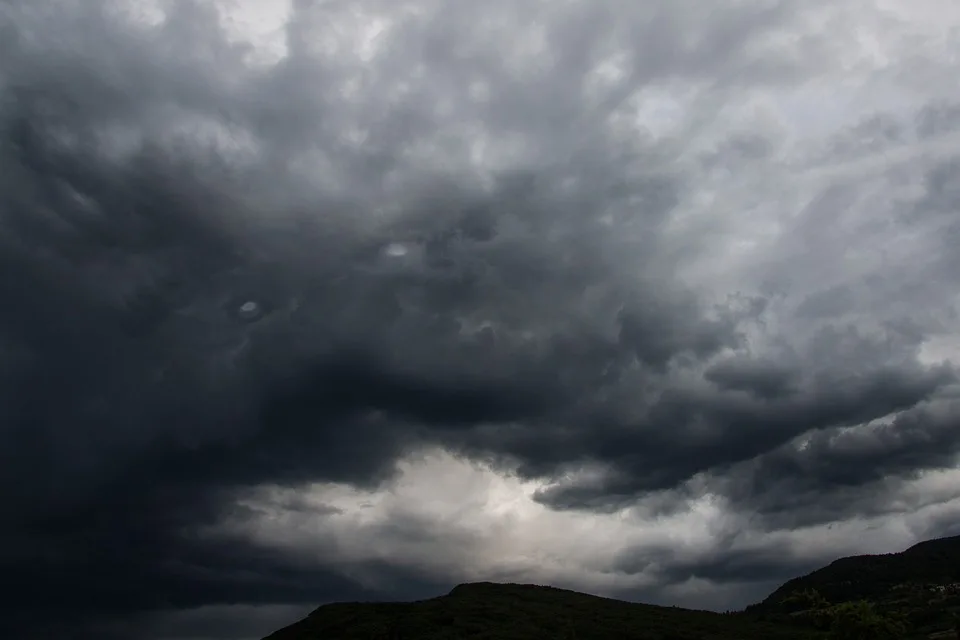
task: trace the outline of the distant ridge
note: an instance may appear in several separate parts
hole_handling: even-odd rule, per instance
[[[406,603],[341,603],[321,606],[306,618],[269,636],[269,640],[525,640],[533,639],[576,640],[607,638],[619,640],[730,640],[734,639],[799,640],[809,637],[804,631],[738,615],[730,615],[626,602],[548,586],[481,582],[456,585],[447,595],[428,600]]]
[[[521,583],[500,583],[485,581],[480,582],[462,583],[454,587],[447,595],[451,597],[472,597],[478,595],[496,594],[505,590],[522,590],[526,592],[541,592],[562,597],[587,597],[618,602],[622,601],[607,597],[583,593],[568,589],[548,585]]]
[[[853,556],[839,559],[822,568],[787,582],[765,599],[741,612],[725,614],[626,602],[545,585],[482,582],[458,584],[442,597],[405,603],[338,603],[321,606],[304,619],[272,634],[265,640],[746,640],[904,640],[952,640],[960,637],[956,630],[960,614],[960,535],[921,542],[900,553]]]

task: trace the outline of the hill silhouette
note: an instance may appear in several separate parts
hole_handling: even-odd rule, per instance
[[[777,625],[733,615],[632,603],[543,586],[511,584],[474,583],[456,586],[449,594],[433,599],[409,603],[330,604],[320,607],[304,620],[268,636],[269,640],[373,640],[441,640],[465,638],[491,640],[524,640],[534,638],[549,638],[558,640],[615,638],[627,640],[706,640],[749,637],[776,639],[798,639],[808,637],[793,629],[780,629]]]
[[[792,595],[806,590],[815,589],[829,602],[841,602],[862,599],[872,600],[884,597],[904,584],[948,585],[960,582],[960,536],[921,542],[902,552],[886,554],[852,556],[839,559],[826,566],[807,575],[790,580],[776,590],[762,602],[748,609],[757,611],[782,609],[784,601]]]
[[[932,634],[950,634],[941,637],[960,637],[954,630],[960,617],[960,535],[921,542],[902,552],[885,554],[845,557],[807,575],[788,581],[760,603],[747,607],[746,614],[763,619],[772,620],[788,616],[794,620],[814,617],[816,609],[850,602],[865,601],[890,615],[896,615],[902,619],[909,633],[916,637],[928,637]]]
[[[474,583],[459,585],[447,594],[432,599],[405,603],[338,603],[321,606],[304,619],[272,634],[265,640],[602,640],[703,640],[786,639],[874,640],[912,638],[943,640],[960,637],[955,630],[960,609],[960,536],[923,542],[899,553],[846,557],[812,573],[788,581],[761,602],[734,613],[718,613],[627,602],[541,585]]]

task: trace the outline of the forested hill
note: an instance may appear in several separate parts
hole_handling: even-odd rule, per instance
[[[768,611],[783,610],[785,602],[789,602],[796,594],[815,589],[826,601],[833,603],[865,599],[872,600],[886,596],[889,592],[901,589],[908,584],[941,587],[950,591],[951,585],[960,584],[960,535],[921,542],[902,552],[876,555],[863,555],[841,558],[822,568],[807,575],[790,580],[776,590],[761,603],[747,609],[751,611]]]
[[[903,638],[960,638],[960,535],[922,542],[902,552],[888,554],[845,557],[807,575],[788,581],[762,602],[747,608],[746,615],[767,620],[789,620],[801,624],[824,627],[829,614],[843,608],[850,612],[853,604],[869,604],[874,612],[879,612],[893,627],[903,629]]]

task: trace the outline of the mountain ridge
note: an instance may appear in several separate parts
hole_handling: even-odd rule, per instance
[[[482,582],[458,584],[443,596],[412,602],[335,603],[321,605],[304,619],[271,634],[265,640],[530,640],[534,639],[571,640],[603,639],[646,640],[821,639],[839,640],[921,638],[932,640],[960,639],[960,535],[922,541],[901,552],[846,556],[807,574],[786,581],[763,600],[737,612],[721,613],[624,601],[546,585]]]

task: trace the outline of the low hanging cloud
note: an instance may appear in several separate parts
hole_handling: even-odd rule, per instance
[[[8,0],[0,5],[0,493],[4,509],[2,568],[19,589],[3,604],[8,634],[72,632],[77,637],[243,637],[244,629],[270,630],[322,601],[429,596],[463,580],[502,579],[550,583],[647,601],[719,608],[741,606],[780,581],[843,553],[895,550],[925,536],[948,533],[957,502],[960,252],[960,105],[949,81],[956,76],[958,12],[929,1],[903,7],[790,1],[731,2],[707,11],[691,2],[489,2],[475,7],[435,1],[235,3],[213,1]]]

